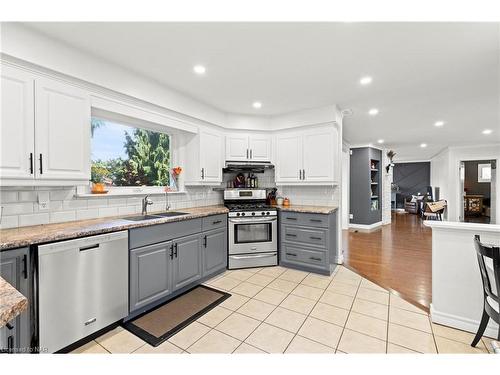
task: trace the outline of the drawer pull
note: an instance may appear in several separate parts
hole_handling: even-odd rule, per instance
[[[310,239],[315,240],[323,240],[321,239],[323,238],[319,237],[310,236]]]
[[[298,235],[294,234],[287,233],[286,236],[293,237],[298,237],[296,236]]]
[[[286,255],[292,256],[296,257],[297,255],[298,254],[290,253],[287,252]]]
[[[322,260],[321,258],[314,257],[310,257],[311,260],[319,261],[323,261]]]
[[[297,219],[298,218],[290,217],[286,217],[287,220],[292,220],[296,221]]]
[[[89,319],[88,321],[84,322],[84,325],[87,326],[95,322],[96,322],[96,317]]]
[[[319,223],[323,222],[323,220],[319,219],[310,219],[311,222],[319,222]]]
[[[211,223],[214,225],[222,223],[222,220],[216,220]]]

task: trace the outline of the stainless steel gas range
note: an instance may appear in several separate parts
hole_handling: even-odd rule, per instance
[[[229,209],[228,220],[229,244],[229,255],[228,268],[232,269],[256,267],[277,265],[277,210],[272,207],[266,205],[266,189],[229,189],[224,191],[224,204]]]

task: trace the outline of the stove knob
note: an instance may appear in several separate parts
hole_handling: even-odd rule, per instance
[[[270,215],[270,212],[266,212],[266,215]]]
[[[239,215],[240,217],[240,213],[236,213],[237,218]]]
[[[245,215],[244,211],[242,214],[241,212],[241,216],[245,216]]]
[[[255,212],[252,212],[252,216],[255,216]]]
[[[265,212],[261,212],[261,215],[265,215],[266,213]]]

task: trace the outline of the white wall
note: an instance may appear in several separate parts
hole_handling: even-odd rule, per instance
[[[450,221],[458,221],[462,211],[461,202],[460,180],[459,167],[461,161],[474,160],[480,160],[497,159],[497,167],[500,160],[500,143],[493,145],[485,145],[457,147],[449,147],[431,159],[431,187],[440,186],[440,199],[445,199],[448,201],[447,218]],[[498,198],[500,195],[500,184],[497,183],[495,187],[496,201],[496,207],[494,207],[494,212],[500,212],[500,201]],[[498,217],[495,221],[498,222]]]
[[[341,209],[341,213],[342,229],[345,230],[349,229],[349,194],[350,162],[350,147],[344,143],[342,151],[342,163],[341,186],[342,192]]]
[[[389,172],[386,172],[386,167],[390,162],[387,156],[388,149],[382,149],[382,164],[381,168],[382,178],[382,224],[385,225],[392,223],[391,210],[391,187],[393,180],[393,168],[389,168]]]

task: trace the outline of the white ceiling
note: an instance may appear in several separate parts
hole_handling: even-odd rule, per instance
[[[382,139],[398,153],[398,159],[427,159],[446,146],[500,142],[500,111],[499,86],[500,24],[494,23],[196,23],[29,23],[30,27],[92,54],[148,77],[228,113],[272,115],[333,104],[352,109],[354,114],[345,120],[344,137],[353,144],[367,144]],[[207,70],[205,77],[196,76],[191,69],[196,64],[203,64]],[[373,76],[373,84],[363,87],[358,82],[363,75]],[[367,110],[375,106],[381,111],[377,117],[367,116]],[[259,111],[252,108],[251,103],[257,99],[264,104]],[[432,126],[437,119],[447,122],[441,129]],[[489,137],[480,133],[486,127],[495,131]],[[423,141],[429,145],[424,149],[418,147]]]

